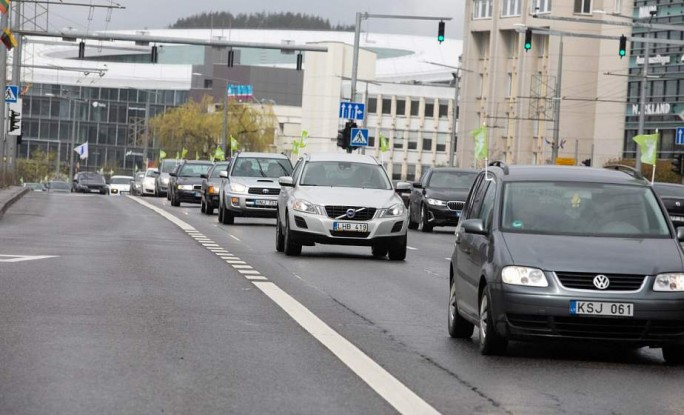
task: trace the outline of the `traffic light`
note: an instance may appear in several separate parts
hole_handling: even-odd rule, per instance
[[[591,158],[587,159],[586,159],[581,162],[582,165],[589,167],[591,167]]]
[[[528,28],[527,28],[525,32],[524,45],[524,49],[525,51],[529,51],[531,49],[532,45],[532,29]]]
[[[152,46],[150,59],[151,57],[151,63],[157,63],[158,61],[158,47],[156,46]]]
[[[619,54],[620,58],[626,56],[626,44],[627,40],[625,36],[623,35],[622,34],[619,40]]]
[[[230,49],[228,52],[227,63],[227,67],[233,67],[234,65],[234,54],[235,54],[233,49]]]
[[[672,161],[672,166],[671,171],[679,175],[683,175],[683,170],[682,170],[684,166],[683,164],[684,154],[679,154],[675,156],[675,157]]]
[[[437,39],[440,44],[445,40],[445,23],[444,21],[440,21],[438,25],[438,32]]]
[[[357,128],[357,124],[353,121],[350,120],[345,123],[344,129],[338,132],[337,142],[337,146],[347,150],[347,152],[351,152],[352,147],[350,146],[351,140],[351,128]]]
[[[21,122],[20,113],[16,111],[12,110],[10,110],[10,115],[9,128],[8,132],[12,132],[21,128],[20,123]]]
[[[85,53],[85,43],[86,42],[82,41],[79,43],[78,58],[80,59],[84,59]]]
[[[302,69],[303,57],[302,53],[298,53],[297,55],[296,62],[296,69],[297,71],[301,71]]]

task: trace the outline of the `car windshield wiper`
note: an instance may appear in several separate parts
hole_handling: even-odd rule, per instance
[[[256,159],[258,167],[259,167],[260,172],[262,176],[263,177],[267,177],[267,176],[263,169],[259,160],[260,159]]]

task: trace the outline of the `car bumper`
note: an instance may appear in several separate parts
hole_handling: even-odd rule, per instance
[[[408,222],[407,216],[380,218],[375,218],[365,221],[342,221],[321,215],[317,215],[290,210],[289,217],[290,229],[300,242],[304,244],[311,244],[315,243],[345,245],[369,246],[384,243],[406,235]],[[340,223],[361,224],[368,228],[364,231],[352,230],[348,231],[334,230],[335,222]]]
[[[256,217],[275,218],[277,215],[277,196],[268,196],[236,194],[226,194],[225,198],[225,206],[234,216],[241,217]]]
[[[218,208],[220,199],[218,194],[209,194],[205,196],[206,203],[211,207],[214,208]]]
[[[189,203],[197,203],[197,204],[201,203],[201,190],[186,190],[176,189],[176,196],[178,201]]]
[[[684,295],[669,293],[655,293],[650,291],[652,280],[647,282],[640,292],[634,293],[578,291],[554,292],[552,296],[546,289],[533,293],[531,288],[492,284],[490,288],[495,324],[498,332],[512,339],[531,339],[556,338],[624,343],[635,345],[652,346],[675,343],[684,344]],[[633,317],[613,317],[586,315],[573,315],[570,311],[570,304],[572,300],[627,304],[633,304]]]
[[[427,208],[428,216],[428,223],[434,226],[455,226],[458,224],[461,213],[461,210],[452,210],[446,207],[431,206],[426,204]]]
[[[109,190],[109,194],[112,196],[116,196],[123,195],[130,193],[130,189],[119,189],[113,188]]]

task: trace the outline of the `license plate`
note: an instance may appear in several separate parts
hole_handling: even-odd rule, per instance
[[[333,231],[356,232],[368,232],[368,224],[364,223],[342,222],[333,222]]]
[[[684,217],[680,216],[671,216],[671,220],[674,222],[684,222]]]
[[[93,193],[98,193],[101,191],[98,189],[90,189],[90,192]]]
[[[261,206],[268,206],[273,207],[277,206],[277,200],[256,200],[256,205]]]
[[[632,303],[622,303],[602,302],[571,300],[570,303],[570,315],[587,315],[606,316],[633,317],[634,307]]]

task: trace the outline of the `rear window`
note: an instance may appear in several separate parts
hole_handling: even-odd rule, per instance
[[[502,231],[526,233],[622,237],[669,237],[669,226],[651,187],[597,183],[564,182],[513,182],[505,184],[503,199],[503,212],[501,220]]]
[[[167,173],[172,172],[179,162],[175,160],[170,160],[166,159],[168,160],[163,160],[159,169],[161,173]]]
[[[428,186],[438,188],[461,189],[469,189],[473,183],[477,175],[477,172],[466,172],[444,171],[434,171],[430,177]]]
[[[111,180],[111,184],[129,184],[131,179],[132,178],[124,177],[113,177]]]
[[[211,178],[219,178],[220,176],[220,172],[222,171],[226,171],[230,164],[228,163],[220,163],[222,164],[217,164],[215,168],[214,168],[210,177]]]

